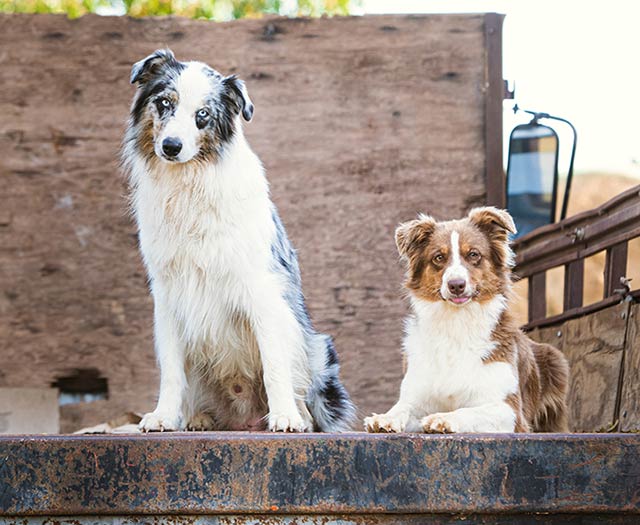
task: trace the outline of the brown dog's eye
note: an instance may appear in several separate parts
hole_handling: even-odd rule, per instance
[[[472,262],[476,262],[480,260],[481,256],[479,252],[475,250],[473,250],[468,253],[468,257]]]
[[[436,254],[433,258],[433,262],[436,264],[441,264],[444,262],[445,258],[443,254]]]

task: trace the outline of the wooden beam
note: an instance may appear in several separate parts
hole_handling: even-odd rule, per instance
[[[583,303],[584,268],[584,259],[580,259],[565,265],[564,284],[564,301],[563,312],[573,308],[581,307]]]
[[[503,165],[503,147],[502,143],[503,129],[503,112],[504,82],[502,72],[502,27],[504,15],[489,13],[484,16],[485,48],[486,57],[485,102],[485,169],[487,200],[487,204],[502,208],[506,208],[506,180]]]
[[[640,236],[640,185],[620,194],[601,206],[568,218],[563,221],[539,228],[515,241],[512,246],[516,254],[516,272],[522,278],[556,267],[568,264],[578,259],[583,259],[615,245],[624,243]],[[615,288],[619,287],[617,282]]]
[[[528,297],[528,318],[530,324],[533,320],[543,319],[546,315],[546,273],[544,272],[533,275],[529,278]]]
[[[606,253],[606,257],[604,279],[604,292],[603,299],[615,295],[615,291],[623,288],[621,278],[625,276],[627,263],[628,246],[627,242],[623,242],[609,248]]]

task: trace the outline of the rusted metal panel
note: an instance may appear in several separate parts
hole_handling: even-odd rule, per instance
[[[458,435],[440,436],[412,435],[392,436],[359,434],[337,435],[293,435],[209,433],[187,434],[178,433],[163,435],[88,437],[0,437],[0,513],[11,516],[179,514],[183,515],[230,514],[374,514],[385,513],[414,514],[447,513],[451,514],[553,512],[613,512],[640,513],[640,435]]]
[[[604,523],[618,525],[637,525],[638,517],[633,515],[595,514],[591,515],[545,514],[528,514],[515,515],[495,514],[473,515],[446,514],[412,515],[383,514],[377,515],[297,515],[285,516],[263,515],[183,516],[105,516],[89,517],[85,516],[56,518],[31,517],[26,519],[22,517],[0,518],[0,525],[280,525],[441,525],[482,525],[486,524],[517,525],[529,524],[534,525],[558,524],[565,525],[595,525]]]

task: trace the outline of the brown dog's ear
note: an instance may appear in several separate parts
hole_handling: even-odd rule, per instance
[[[506,238],[506,233],[517,233],[515,224],[511,216],[506,210],[500,209],[490,206],[486,207],[480,207],[472,209],[469,214],[469,219],[479,227],[490,232],[498,232],[502,231]]]
[[[437,221],[430,216],[420,214],[418,219],[406,222],[399,225],[395,232],[395,239],[398,251],[401,256],[408,258],[413,251],[417,248],[425,246],[434,230]]]
[[[517,230],[515,224],[511,216],[507,211],[493,207],[479,207],[471,210],[468,216],[469,220],[488,235],[491,242],[494,262],[499,266],[513,266],[514,262],[514,256],[509,244],[508,233],[516,234]]]

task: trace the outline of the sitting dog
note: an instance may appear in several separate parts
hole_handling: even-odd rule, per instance
[[[568,383],[568,364],[563,355],[551,346],[534,342],[520,331],[509,312],[509,300],[511,296],[513,255],[509,245],[508,232],[515,233],[515,224],[507,212],[491,207],[475,208],[462,220],[436,222],[432,217],[421,215],[418,219],[400,225],[396,231],[396,242],[399,253],[408,265],[406,284],[414,314],[407,319],[404,346],[407,368],[401,387],[399,401],[385,414],[376,414],[365,419],[365,429],[370,432],[424,431],[430,433],[475,432],[527,432],[532,431],[567,432],[566,394]]]
[[[339,364],[330,337],[314,332],[304,303],[297,258],[270,197],[263,167],[245,139],[240,119],[251,120],[254,108],[244,83],[234,76],[224,76],[201,62],[178,62],[170,50],[158,50],[133,66],[130,80],[137,85],[121,156],[132,188],[132,207],[139,231],[139,242],[154,301],[155,346],[161,372],[160,391],[156,409],[143,417],[139,427],[145,431],[192,429],[297,431],[347,431],[356,412],[339,378]]]

